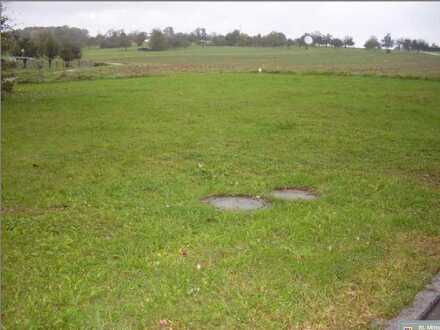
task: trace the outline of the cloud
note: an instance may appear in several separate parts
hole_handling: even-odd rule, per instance
[[[176,31],[189,32],[198,27],[205,27],[208,32],[226,33],[237,28],[249,34],[268,33],[274,30],[283,32],[289,37],[297,37],[305,32],[319,31],[342,37],[348,34],[353,36],[360,46],[371,34],[380,37],[389,32],[395,37],[404,36],[414,38],[423,38],[431,42],[440,43],[440,3],[435,2],[233,2],[205,2],[7,2],[8,12],[18,27],[30,26],[69,25],[88,29],[92,35],[105,32],[110,29],[122,28],[128,31],[137,30],[149,31],[153,28],[162,28],[172,25]]]

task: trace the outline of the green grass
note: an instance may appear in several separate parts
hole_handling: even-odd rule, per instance
[[[394,51],[390,54],[386,54],[384,50],[369,51],[362,49],[355,49],[313,48],[307,49],[294,47],[288,48],[204,47],[194,47],[158,52],[150,52],[138,51],[136,47],[126,49],[112,49],[84,48],[83,53],[82,64],[79,68],[77,61],[72,62],[73,67],[68,70],[63,70],[61,61],[55,62],[51,71],[46,67],[40,70],[33,68],[17,70],[18,82],[35,82],[77,80],[88,80],[102,78],[145,76],[167,73],[188,72],[255,72],[261,67],[267,72],[291,72],[302,73],[307,72],[363,75],[398,76],[424,78],[440,80],[440,56],[436,56],[422,53],[400,51]],[[104,63],[123,64],[98,67],[92,67],[91,63]]]
[[[255,74],[204,74],[168,75],[144,78],[18,85],[17,92],[2,102],[2,317],[4,329],[43,328],[78,328],[133,329],[158,328],[160,319],[169,319],[173,328],[246,328],[275,329],[291,327],[318,329],[367,328],[373,319],[393,317],[440,268],[440,146],[439,82],[371,77]],[[320,192],[319,201],[293,203],[274,201],[270,209],[249,213],[222,213],[199,201],[210,194],[248,194],[268,197],[272,188],[281,186],[308,186]]]
[[[414,52],[395,51],[387,55],[384,50],[370,51],[362,49],[311,48],[307,49],[294,47],[288,48],[257,48],[235,47],[192,47],[187,49],[180,49],[161,52],[145,52],[139,51],[135,48],[123,49],[104,49],[92,48],[84,50],[84,59],[95,61],[104,61],[128,64],[139,64],[166,69],[184,70],[185,69],[202,70],[255,71],[260,67],[266,70],[289,71],[302,72],[307,71],[330,72],[344,72],[362,74],[407,75],[414,76],[414,75],[440,78],[440,57]]]

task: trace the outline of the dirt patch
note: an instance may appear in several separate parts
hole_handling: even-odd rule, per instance
[[[287,200],[287,201],[308,200],[314,200],[318,198],[318,195],[310,189],[308,188],[298,188],[292,187],[290,188],[282,188],[276,189],[271,192],[271,196],[276,199]]]
[[[249,211],[253,210],[266,208],[270,206],[270,203],[263,199],[247,196],[213,196],[202,199],[202,202],[209,204],[219,209],[227,211]]]

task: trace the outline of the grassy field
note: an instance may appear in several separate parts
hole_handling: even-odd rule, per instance
[[[393,317],[439,271],[440,257],[440,81],[353,76],[229,73],[178,73],[132,79],[99,80],[18,85],[16,93],[2,101],[2,316],[4,329],[43,328],[156,329],[164,319],[172,329],[281,329],[367,329],[372,320]],[[271,189],[282,186],[313,187],[321,195],[317,201],[293,203],[274,201],[270,209],[250,213],[220,212],[199,201],[211,194],[244,194],[268,197]],[[142,54],[129,50],[124,58],[115,51],[85,53],[86,57],[100,61],[173,63],[187,60],[168,53],[160,60],[154,53]],[[392,55],[403,59],[416,56],[439,64],[435,55]],[[353,50],[353,62],[358,60],[359,50]],[[219,60],[217,50],[208,50]],[[273,50],[264,50],[270,60]]]
[[[164,52],[145,52],[139,51],[135,48],[131,48],[126,51],[122,49],[87,49],[84,53],[84,58],[89,60],[106,62],[107,61],[128,64],[142,64],[165,69],[188,70],[188,69],[201,70],[219,69],[235,71],[256,71],[259,67],[271,71],[289,71],[302,72],[306,71],[329,72],[339,72],[361,74],[414,75],[420,75],[440,78],[440,58],[432,55],[396,51],[386,55],[384,50],[370,51],[362,49],[311,48],[307,49],[294,47],[290,48],[257,48],[235,47],[211,47],[201,48],[193,47],[188,49],[173,50]]]
[[[126,49],[104,49],[94,48],[84,49],[80,68],[77,61],[72,62],[73,67],[63,70],[61,61],[55,62],[52,71],[31,69],[18,71],[17,76],[20,82],[62,81],[69,80],[86,80],[107,77],[129,77],[184,72],[256,72],[260,67],[267,72],[326,73],[331,73],[355,75],[378,75],[435,79],[440,79],[440,56],[415,52],[395,51],[387,55],[384,50],[368,51],[364,49],[355,49],[313,48],[307,49],[294,47],[290,48],[201,47],[196,47],[158,52],[145,52],[133,47]],[[95,67],[90,65],[94,63],[106,63],[110,65]]]

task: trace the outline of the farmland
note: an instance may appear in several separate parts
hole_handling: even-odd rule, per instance
[[[397,51],[387,54],[382,50],[370,50],[349,48],[345,49],[323,48],[275,48],[217,47],[195,47],[157,52],[138,51],[134,46],[126,50],[122,49],[110,49],[88,48],[84,49],[81,61],[82,65],[78,67],[78,61],[74,61],[71,68],[62,69],[61,61],[56,61],[52,70],[39,70],[35,69],[21,70],[17,74],[19,81],[26,82],[54,81],[98,79],[97,78],[131,77],[182,72],[256,72],[259,67],[268,72],[305,73],[387,76],[432,79],[440,79],[440,56],[415,52]],[[91,63],[108,64],[103,66],[92,67]]]

